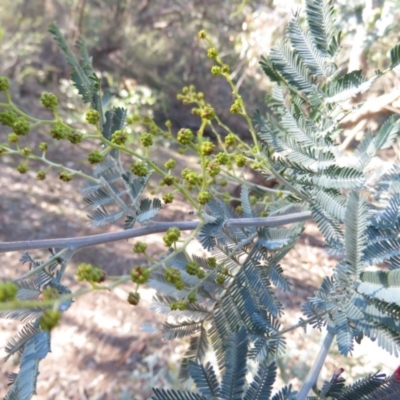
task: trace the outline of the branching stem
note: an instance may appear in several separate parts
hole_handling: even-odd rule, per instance
[[[316,359],[314,364],[310,370],[300,391],[297,397],[297,400],[306,400],[308,394],[313,387],[316,383],[322,367],[328,354],[333,341],[335,335],[328,331],[326,335],[318,355]]]
[[[43,248],[68,248],[74,252],[83,248],[147,235],[164,232],[171,227],[176,227],[182,230],[195,230],[201,221],[180,221],[178,222],[160,222],[149,224],[148,226],[111,233],[80,237],[56,239],[50,239],[31,241],[7,242],[0,243],[0,252],[21,251]],[[311,218],[311,212],[305,211],[299,213],[263,218],[239,218],[227,220],[225,224],[231,227],[243,227],[254,226],[258,227],[262,226],[275,227],[287,224],[306,221]]]

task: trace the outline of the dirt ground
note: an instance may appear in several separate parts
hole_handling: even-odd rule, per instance
[[[63,317],[61,323],[52,333],[52,352],[40,363],[37,400],[92,399],[102,400],[111,399],[150,399],[152,386],[183,388],[184,384],[177,380],[179,361],[188,343],[179,341],[165,342],[159,330],[162,320],[148,309],[153,293],[151,289],[143,291],[141,304],[134,308],[127,303],[126,298],[132,287],[128,284],[120,286],[109,293],[98,291],[77,299]],[[34,169],[23,176],[15,170],[16,160],[3,156],[0,160],[0,238],[1,242],[34,239],[74,237],[122,229],[121,226],[94,229],[89,227],[83,203],[77,189],[78,181],[65,184],[60,182],[55,173],[43,182],[36,182]],[[336,260],[329,257],[313,238],[321,239],[313,223],[308,223],[305,236],[288,256],[282,266],[293,285],[293,291],[285,295],[279,295],[287,310],[283,320],[285,327],[296,323],[300,317],[299,306],[319,285],[323,276],[335,265]],[[80,262],[89,262],[104,269],[108,275],[126,274],[140,259],[131,250],[133,241],[126,241],[86,249],[76,255],[68,268],[65,283],[73,290],[85,286],[74,279],[74,269]],[[323,377],[327,378],[339,367],[345,367],[344,377],[350,382],[355,378],[380,370],[389,374],[397,367],[398,361],[372,343],[365,341],[361,346],[357,346],[353,358],[345,359],[333,351],[323,371]],[[279,362],[282,375],[279,383],[286,382],[299,386],[319,348],[322,335],[317,331],[306,331],[298,330],[287,336],[287,353]],[[22,253],[0,253],[0,279],[15,277],[28,269],[18,261]],[[88,151],[87,145],[62,149],[60,144],[56,153],[56,158],[72,167],[82,165]],[[160,217],[165,220],[188,219],[189,208],[184,204],[178,202],[161,211]],[[17,331],[20,325],[8,320],[0,320],[0,350],[3,354],[5,344]],[[0,395],[7,393],[7,373],[16,372],[18,367],[12,361],[0,362]],[[155,256],[162,253],[164,249],[160,234],[144,238]],[[41,258],[47,254],[44,250],[30,252],[33,257]],[[30,139],[34,144],[43,140],[43,134],[39,133]],[[169,158],[168,151],[163,149],[159,157]],[[4,135],[4,130],[0,126],[0,135]],[[198,245],[193,251],[202,251]]]

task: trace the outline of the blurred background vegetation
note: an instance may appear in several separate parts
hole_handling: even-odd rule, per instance
[[[197,119],[190,114],[190,107],[183,107],[176,99],[176,95],[184,85],[193,84],[206,94],[206,98],[228,122],[235,126],[239,134],[246,135],[246,128],[240,119],[229,114],[229,109],[232,99],[229,87],[222,77],[213,77],[210,72],[212,61],[207,59],[204,44],[197,37],[197,32],[204,28],[216,44],[224,61],[230,65],[233,76],[251,112],[257,109],[265,111],[267,106],[264,100],[269,83],[263,76],[258,66],[260,56],[267,53],[280,38],[287,22],[301,7],[301,0],[280,1],[268,0],[200,0],[188,2],[184,0],[2,0],[0,4],[0,23],[2,39],[0,46],[0,73],[6,75],[18,84],[20,96],[38,96],[43,89],[66,93],[69,68],[46,29],[50,23],[56,21],[72,43],[82,36],[87,43],[95,66],[101,73],[103,84],[133,111],[152,112],[160,123],[169,118],[176,128],[187,127],[196,129]],[[343,71],[361,69],[368,76],[376,69],[383,69],[387,64],[387,51],[399,40],[400,0],[359,0],[351,1],[339,0],[334,2],[338,9],[338,22],[343,30],[343,49],[340,61]],[[392,75],[378,84],[372,97],[391,91],[399,80]],[[373,116],[394,111],[381,107]],[[345,127],[352,128],[360,121],[352,122]],[[70,103],[70,112],[75,107]],[[394,100],[386,106],[392,107]]]

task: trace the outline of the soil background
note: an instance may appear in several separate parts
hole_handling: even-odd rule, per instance
[[[142,301],[138,307],[131,307],[125,300],[133,285],[125,284],[110,292],[97,291],[77,299],[63,316],[60,324],[52,333],[52,351],[40,364],[36,400],[90,399],[108,400],[151,399],[151,387],[166,387],[183,388],[191,385],[178,380],[179,362],[188,344],[184,341],[164,342],[161,332],[162,318],[149,310],[153,291],[149,289],[142,290]],[[41,183],[34,178],[39,165],[31,164],[31,170],[22,176],[15,170],[19,160],[4,155],[0,160],[0,238],[1,242],[82,236],[121,230],[123,225],[95,229],[88,226],[87,212],[78,191],[83,182],[78,179],[68,183],[61,182],[54,171]],[[285,273],[293,285],[293,290],[287,294],[277,293],[287,311],[282,320],[284,326],[295,324],[301,316],[300,304],[318,288],[323,277],[330,272],[337,260],[329,256],[321,244],[322,239],[313,223],[307,223],[304,235],[282,264]],[[86,285],[77,282],[74,275],[76,266],[82,262],[88,262],[105,270],[108,275],[127,274],[133,266],[143,261],[131,251],[134,241],[130,240],[89,248],[77,253],[68,267],[64,282],[73,291]],[[352,358],[344,359],[333,349],[323,369],[322,378],[328,379],[339,366],[345,369],[343,376],[350,382],[357,378],[379,370],[390,375],[399,362],[365,338],[362,345],[356,347]],[[292,383],[299,387],[317,353],[323,335],[319,331],[299,329],[287,335],[287,353],[279,359],[280,378],[277,384]],[[86,143],[76,146],[54,143],[49,156],[54,161],[89,172],[92,167],[85,161],[90,148]],[[0,253],[0,279],[12,278],[27,271],[27,266],[19,261],[22,253]],[[187,205],[178,201],[162,210],[159,218],[165,220],[181,220],[193,218]],[[4,354],[4,346],[22,325],[6,319],[0,319],[0,350]],[[0,363],[0,396],[7,393],[7,373],[19,371],[13,359]],[[45,113],[38,104],[37,97],[17,97],[17,102],[31,113],[43,117]],[[160,234],[143,238],[155,258],[165,250]],[[49,134],[44,130],[30,133],[27,139],[33,149]],[[161,146],[157,151],[157,160],[161,163],[171,157],[172,150]],[[42,259],[48,256],[47,250],[30,251],[33,258]],[[182,166],[191,162],[190,158],[180,158],[175,154]],[[202,253],[200,245],[193,245],[192,251]],[[1,126],[0,133],[5,133]]]

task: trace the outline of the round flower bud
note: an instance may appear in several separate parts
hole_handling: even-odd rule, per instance
[[[212,199],[212,197],[210,193],[206,191],[202,191],[198,194],[197,198],[198,202],[202,205],[204,205]]]
[[[194,137],[194,136],[193,132],[189,129],[180,129],[178,132],[177,136],[177,140],[180,144],[184,145],[188,145],[189,144],[193,141]]]
[[[40,100],[42,104],[45,108],[52,109],[58,106],[58,99],[56,95],[52,93],[49,93],[45,92],[43,93],[42,94]]]
[[[92,125],[97,125],[100,119],[100,115],[98,111],[93,109],[91,109],[86,113],[86,117],[85,117],[87,122]]]
[[[229,65],[225,64],[221,67],[221,72],[224,74],[226,74],[230,72],[230,68]]]
[[[218,175],[220,173],[221,169],[219,165],[215,162],[210,162],[207,167],[207,171],[210,176],[210,177],[214,177]]]
[[[43,291],[42,296],[43,294],[43,300],[52,300],[56,299],[60,297],[60,293],[59,292],[56,288],[52,287],[48,287]]]
[[[36,178],[37,180],[42,181],[46,179],[46,171],[42,170],[39,170],[37,173]]]
[[[170,159],[164,164],[164,168],[167,170],[170,170],[175,168],[177,164],[175,160],[174,159]]]
[[[215,158],[216,162],[220,165],[224,165],[228,164],[229,160],[229,158],[228,154],[224,152],[219,152],[221,153],[216,154]]]
[[[165,273],[165,277],[167,281],[175,284],[176,282],[181,281],[181,273],[178,269],[171,267],[170,267],[166,269]]]
[[[201,112],[201,118],[208,120],[210,120],[214,118],[215,116],[215,110],[210,106],[206,106],[208,107],[203,108]]]
[[[230,112],[233,114],[239,114],[241,110],[241,108],[240,104],[238,100],[235,100],[235,101],[230,108]]]
[[[196,275],[197,275],[198,279],[204,279],[205,275],[205,272],[203,270],[199,269],[199,270]]]
[[[0,91],[5,91],[9,89],[10,87],[9,81],[8,81],[7,77],[3,76],[0,76]]]
[[[149,171],[145,163],[140,161],[137,161],[132,164],[130,169],[133,174],[137,176],[142,177],[146,176],[149,172]]]
[[[185,285],[183,281],[179,280],[180,281],[176,281],[175,284],[174,283],[176,289],[179,290],[183,290],[185,287]]]
[[[141,284],[143,284],[147,282],[150,278],[151,272],[149,268],[142,266],[137,266],[132,269],[130,273],[131,279],[134,283]]]
[[[246,163],[246,158],[241,154],[235,156],[235,162],[238,167],[244,167]]]
[[[22,174],[26,173],[29,169],[27,164],[26,163],[22,163],[17,166],[17,171]]]
[[[198,38],[201,39],[205,39],[207,35],[205,30],[200,30],[198,33]]]
[[[165,125],[169,130],[172,126],[172,122],[169,120],[168,119],[165,123]]]
[[[235,134],[229,133],[225,138],[225,144],[228,146],[235,146],[237,143],[237,136]]]
[[[133,252],[138,254],[142,253],[146,253],[145,252],[147,248],[147,244],[139,241],[139,242],[136,243],[133,248]]]
[[[18,143],[19,139],[19,136],[15,133],[11,133],[8,135],[8,139],[9,143]]]
[[[15,283],[11,282],[6,282],[2,281],[4,282],[0,282],[0,302],[4,302],[14,300],[16,296],[18,291],[18,287]]]
[[[0,112],[0,123],[5,126],[9,126],[12,127],[15,122],[16,122],[18,118],[16,113],[10,110],[5,110]]]
[[[50,331],[51,330],[57,325],[59,321],[61,316],[59,311],[57,310],[46,310],[40,318],[39,322],[39,326],[42,330],[46,330]]]
[[[126,142],[127,138],[127,132],[124,130],[118,130],[114,132],[111,137],[111,142],[118,145],[122,145]]]
[[[219,274],[216,278],[216,283],[220,284],[221,286],[225,281],[225,276],[221,274]]]
[[[140,143],[141,143],[143,147],[149,147],[153,145],[153,136],[149,133],[142,133],[140,137]]]
[[[196,294],[194,293],[189,293],[188,296],[188,302],[191,303],[195,303],[197,300]]]
[[[28,134],[30,129],[30,125],[28,121],[27,120],[23,118],[18,118],[14,123],[12,127],[14,132],[18,135],[24,136]]]
[[[48,147],[48,144],[45,142],[41,142],[39,145],[39,149],[43,152],[47,151]]]
[[[90,164],[102,163],[100,162],[102,162],[104,158],[102,154],[98,151],[94,151],[88,154],[88,160]]]
[[[32,150],[28,147],[26,147],[21,150],[21,154],[26,157],[30,155],[31,153],[32,155]]]
[[[83,263],[78,266],[77,273],[76,273],[78,281],[87,281],[93,283],[99,283],[104,281],[105,279],[105,275],[104,271],[98,268],[93,267],[91,264]]]
[[[68,139],[70,143],[74,144],[78,144],[82,141],[83,135],[82,133],[76,132],[69,132],[67,135],[67,139]]]
[[[206,141],[208,142],[203,142],[200,147],[200,153],[204,156],[211,155],[213,152],[215,148],[215,146],[212,142]]]
[[[136,306],[139,304],[140,298],[140,294],[137,292],[130,292],[127,299],[129,304]]]
[[[171,193],[165,193],[162,197],[163,200],[165,204],[169,204],[173,202],[174,198],[174,195]]]
[[[207,265],[211,267],[211,268],[215,268],[217,265],[217,261],[215,257],[210,257],[206,259]]]
[[[66,137],[70,131],[70,129],[63,124],[61,123],[55,123],[50,132],[53,139],[60,140],[66,138]]]
[[[59,179],[64,182],[68,182],[72,180],[73,178],[73,174],[69,173],[65,171],[64,171],[59,174]]]
[[[199,270],[199,265],[194,261],[190,261],[186,264],[185,268],[186,272],[190,275],[196,275]]]
[[[221,75],[221,67],[219,66],[213,66],[211,69],[211,73],[215,76]]]
[[[207,54],[208,58],[213,59],[215,59],[217,57],[218,53],[216,48],[213,47],[208,49]]]
[[[180,236],[180,232],[179,228],[172,227],[167,230],[165,236],[164,234],[163,240],[166,246],[169,247],[174,243],[175,243],[179,240]]]
[[[163,185],[170,186],[174,184],[172,183],[174,183],[176,179],[171,175],[167,175],[161,180],[161,184]]]

